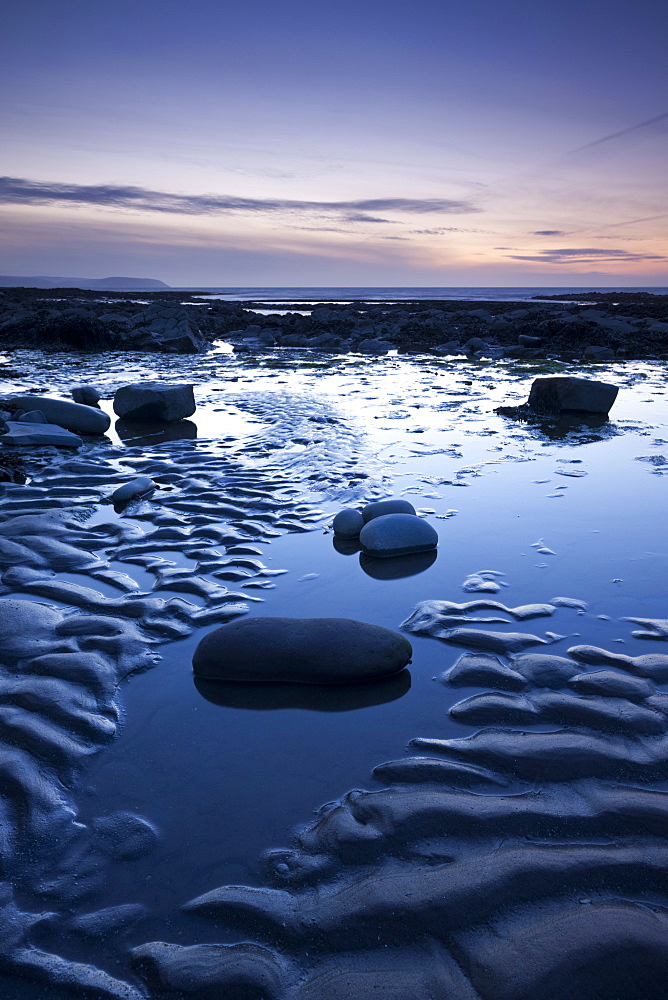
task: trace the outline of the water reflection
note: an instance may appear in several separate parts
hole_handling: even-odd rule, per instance
[[[388,703],[400,699],[411,689],[411,675],[407,668],[398,673],[383,679],[352,684],[326,685],[283,683],[252,683],[215,681],[194,677],[194,684],[200,695],[212,704],[230,708],[263,711],[279,709],[301,709],[323,712],[345,712]]]
[[[118,419],[115,424],[115,430],[122,441],[136,445],[153,445],[176,440],[197,438],[198,430],[197,425],[192,421],[184,419],[170,424],[142,422],[132,422],[125,419]]]
[[[520,407],[502,406],[495,409],[498,414],[529,425],[551,441],[563,441],[567,443],[591,443],[613,437],[620,433],[619,427],[609,421],[607,415],[601,414],[566,411],[551,415],[539,413]]]
[[[361,551],[361,545],[358,538],[346,538],[339,536],[333,536],[333,548],[339,553],[346,556],[353,555]]]
[[[359,561],[362,569],[368,576],[380,580],[394,580],[420,574],[432,566],[437,559],[437,550],[433,549],[428,551],[415,554],[388,558],[375,558],[363,552],[360,553]]]

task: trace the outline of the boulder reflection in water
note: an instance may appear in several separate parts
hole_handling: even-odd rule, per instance
[[[398,673],[377,681],[335,685],[318,685],[289,683],[229,682],[215,681],[194,677],[195,686],[200,695],[213,704],[231,708],[261,711],[277,709],[301,709],[324,712],[344,712],[388,703],[403,697],[411,688],[411,674],[407,668]]]

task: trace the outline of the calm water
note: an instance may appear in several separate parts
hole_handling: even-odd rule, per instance
[[[551,286],[493,287],[387,287],[371,286],[367,287],[347,286],[335,287],[324,286],[320,287],[214,287],[201,288],[185,287],[179,290],[195,292],[200,291],[211,297],[236,301],[269,300],[273,301],[338,302],[343,303],[356,300],[393,302],[405,300],[450,300],[527,301],[539,296],[594,292],[609,293],[613,291],[626,292],[646,292],[656,294],[667,294],[668,290],[665,286],[628,287],[582,286],[557,287]]]
[[[193,382],[198,403],[195,438],[165,443],[156,435],[105,446],[122,468],[125,447],[173,461],[177,478],[197,477],[206,456],[223,454],[232,468],[244,470],[270,500],[277,476],[295,488],[290,502],[323,517],[307,531],[282,532],[257,544],[267,568],[288,572],[266,578],[269,586],[253,590],[252,615],[347,616],[397,628],[420,600],[472,600],[461,587],[472,572],[495,571],[503,585],[498,599],[511,606],[565,596],[587,602],[586,614],[563,607],[549,622],[530,623],[540,636],[548,629],[563,636],[551,653],[580,642],[635,655],[662,649],[659,644],[635,638],[623,616],[664,617],[668,553],[665,518],[668,483],[668,390],[665,364],[635,362],[566,370],[616,383],[621,389],[608,423],[529,426],[496,415],[495,406],[524,401],[534,376],[548,372],[547,365],[399,358],[333,357],[298,351],[243,357],[221,352],[189,357],[45,355],[16,351],[9,354],[0,392],[19,387],[65,393],[72,383],[92,381],[110,396],[119,384],[151,377]],[[293,828],[310,820],[314,809],[355,787],[373,788],[372,767],[403,755],[411,738],[463,736],[475,731],[450,719],[447,708],[472,690],[449,691],[437,678],[462,653],[431,638],[415,637],[410,677],[361,688],[348,699],[335,699],[328,693],[212,686],[201,692],[193,682],[190,659],[201,633],[161,647],[162,661],[151,671],[131,678],[123,690],[124,723],[119,737],[90,762],[75,794],[82,821],[112,809],[132,810],[149,819],[161,831],[157,849],[146,859],[117,867],[114,878],[84,901],[88,911],[128,902],[145,904],[149,913],[115,955],[124,965],[124,946],[152,940],[221,941],[221,932],[179,912],[186,900],[224,883],[259,884],[258,856],[266,849],[289,845]],[[339,508],[390,495],[408,498],[440,533],[437,559],[366,566],[357,552],[337,552],[328,523]],[[96,945],[68,943],[68,957],[109,965],[109,955]],[[120,561],[112,565],[150,590],[150,570]],[[172,549],[161,554],[174,567],[193,567],[196,560]],[[229,297],[261,298],[276,289],[236,290]],[[123,515],[145,525],[143,505]],[[438,297],[453,297],[457,290],[440,288]],[[103,508],[92,519],[110,518],[110,508]],[[352,290],[331,289],[344,300]],[[567,371],[554,363],[549,373]]]

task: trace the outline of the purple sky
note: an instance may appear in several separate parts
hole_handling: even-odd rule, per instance
[[[668,5],[652,0],[564,0],[547,6],[536,0],[343,0],[328,8],[310,1],[132,0],[31,0],[6,7],[0,41],[2,165],[0,184],[0,274],[115,275],[151,276],[178,285],[668,285],[668,59]]]

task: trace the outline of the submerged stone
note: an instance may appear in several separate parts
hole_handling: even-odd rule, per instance
[[[438,536],[436,530],[427,522],[411,513],[390,513],[375,517],[366,523],[360,534],[360,541],[367,554],[381,558],[399,556],[428,551],[438,546]]]
[[[155,421],[171,423],[194,414],[196,409],[192,384],[173,384],[156,382],[131,383],[120,387],[115,394],[113,404],[114,411],[118,416],[137,421]]]
[[[211,679],[243,681],[275,681],[324,684],[353,682],[385,676],[403,669],[411,660],[412,646],[405,637],[382,626],[343,618],[316,618],[310,619],[267,617],[246,619],[221,626],[204,637],[196,648],[193,658],[193,669],[197,676]]]

